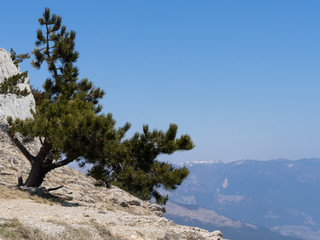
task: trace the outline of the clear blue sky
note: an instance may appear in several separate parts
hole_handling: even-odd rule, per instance
[[[87,77],[107,92],[102,102],[105,112],[112,112],[119,126],[129,121],[133,126],[129,136],[135,131],[140,131],[143,124],[148,123],[151,128],[166,129],[171,122],[179,125],[179,134],[189,133],[197,146],[194,150],[172,155],[168,161],[223,160],[228,161],[244,159],[265,160],[279,158],[297,159],[308,157],[320,157],[320,0],[270,0],[266,1],[226,0],[195,1],[183,0],[141,1],[130,0],[70,1],[62,0],[48,1],[33,0],[23,1],[11,0],[2,2],[0,16],[1,28],[0,47],[9,50],[12,46],[19,54],[33,50],[36,31],[39,27],[37,21],[46,6],[62,17],[63,23],[77,32],[77,48],[80,53],[78,64],[82,77]],[[24,63],[23,70],[28,69],[32,84],[40,87],[46,76],[46,72],[32,69],[30,65]]]

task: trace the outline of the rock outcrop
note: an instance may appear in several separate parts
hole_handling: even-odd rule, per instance
[[[0,122],[6,122],[7,117],[10,116],[14,118],[19,118],[24,119],[28,117],[32,117],[30,109],[35,110],[35,100],[31,94],[25,97],[18,97],[13,94],[5,94],[7,95],[0,94]],[[20,72],[18,68],[14,64],[12,61],[9,53],[3,49],[0,48],[0,83],[4,81],[4,79],[16,74]],[[30,92],[29,80],[27,78],[24,84],[19,84],[18,86],[22,91],[25,87]]]
[[[178,240],[182,239],[193,240],[222,240],[222,235],[219,231],[211,232],[198,228],[178,225],[162,216],[161,207],[153,203],[141,200],[114,186],[108,188],[98,185],[94,179],[82,173],[67,166],[56,169],[47,175],[41,188],[16,188],[16,173],[11,167],[9,160],[14,156],[16,164],[22,169],[22,173],[25,178],[30,168],[29,163],[11,141],[6,132],[6,117],[22,118],[31,117],[30,109],[34,109],[35,105],[32,95],[19,98],[10,94],[6,96],[0,94],[0,229],[0,239],[10,239],[11,231],[17,231],[15,236],[21,236],[25,239],[31,234],[34,239],[130,239]],[[9,53],[0,48],[0,82],[7,77],[19,71],[11,61]],[[35,155],[39,149],[39,142],[34,142],[27,147]],[[22,229],[26,229],[27,232],[21,233]],[[60,186],[64,187],[53,190],[51,190]]]

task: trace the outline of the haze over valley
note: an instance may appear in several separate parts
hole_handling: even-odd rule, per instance
[[[190,174],[187,180],[175,191],[169,193],[169,199],[180,207],[195,210],[199,208],[211,209],[225,217],[249,223],[258,226],[262,226],[282,235],[307,240],[318,240],[320,235],[320,213],[319,209],[320,195],[320,159],[304,159],[293,161],[282,159],[267,161],[244,160],[227,163],[222,161],[200,162],[190,162],[186,164],[190,170]],[[189,216],[184,216],[184,223],[191,222],[203,227],[207,224],[207,228],[210,228],[210,222],[206,221],[204,216],[197,219],[193,217],[196,212],[190,213]],[[179,215],[173,210],[168,210],[167,217],[174,219],[179,219],[180,223],[183,223],[183,215]],[[220,225],[211,221],[211,227]],[[225,235],[228,239],[228,231],[224,230]],[[237,229],[235,225],[233,231]],[[229,227],[226,223],[225,227]]]

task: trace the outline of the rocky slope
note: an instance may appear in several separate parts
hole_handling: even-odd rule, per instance
[[[162,210],[158,205],[138,199],[116,187],[107,188],[103,186],[98,186],[95,180],[81,173],[66,166],[50,172],[46,177],[42,188],[16,188],[16,174],[10,164],[10,159],[14,158],[15,164],[21,168],[25,178],[31,166],[10,140],[6,132],[7,127],[5,118],[9,116],[22,118],[31,117],[30,109],[34,109],[34,100],[32,96],[18,98],[10,94],[6,96],[0,94],[0,239],[142,239],[184,239],[195,240],[199,239],[218,240],[222,239],[222,234],[218,231],[211,232],[198,228],[178,225],[162,216]],[[0,82],[6,77],[15,74],[18,70],[11,61],[9,53],[0,48]],[[35,155],[39,149],[39,142],[35,141],[28,146],[29,150]],[[47,189],[59,187],[64,186],[58,189],[48,192]]]

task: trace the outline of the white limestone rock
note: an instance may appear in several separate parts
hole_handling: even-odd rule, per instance
[[[32,116],[30,109],[35,110],[35,101],[32,93],[25,97],[19,96],[19,97],[13,94],[0,94],[0,122],[6,123],[6,119],[10,116],[14,119],[18,118],[23,119],[28,118]],[[10,56],[10,53],[0,47],[0,83],[4,81],[4,79],[16,74],[21,72],[14,64]],[[27,78],[25,84],[19,84],[18,86],[22,91],[25,87],[30,92],[29,78]]]

